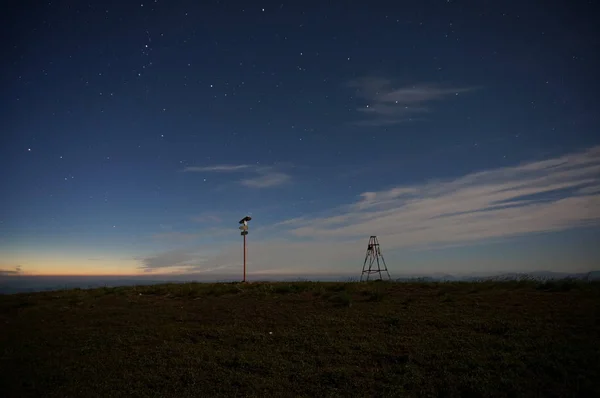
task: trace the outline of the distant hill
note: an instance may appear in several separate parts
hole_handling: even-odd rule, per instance
[[[531,280],[542,281],[564,279],[589,280],[600,280],[600,271],[593,271],[585,273],[567,273],[547,271],[533,271],[535,272],[513,273],[503,273],[495,275],[480,276],[476,275],[465,275],[433,274],[413,275],[393,279],[400,282],[407,281],[435,282],[456,281],[502,281],[525,280]]]
[[[45,291],[49,291],[78,288],[82,289],[86,289],[102,287],[111,287],[141,285],[150,285],[169,282],[165,280],[131,279],[121,279],[109,278],[105,279],[91,278],[47,277],[29,277],[25,276],[11,277],[13,276],[0,279],[0,294],[28,293]]]
[[[213,276],[208,280],[193,274],[185,275],[145,275],[138,277],[94,276],[34,276],[18,275],[14,276],[0,275],[0,294],[27,293],[45,291],[51,291],[76,288],[85,289],[101,287],[110,287],[159,284],[173,282],[188,282],[193,281],[209,283],[220,282],[231,282],[240,281],[239,277],[228,275]],[[446,273],[427,273],[395,276],[392,269],[392,279],[399,282],[417,281],[422,282],[479,281],[493,280],[498,281],[523,280],[527,279],[541,281],[568,278],[582,280],[600,280],[600,271],[594,271],[586,273],[565,273],[546,271],[541,271],[518,273],[478,274],[454,275]],[[249,275],[249,281],[300,281],[357,282],[360,278],[360,273],[355,274],[309,275],[292,276],[288,275]]]

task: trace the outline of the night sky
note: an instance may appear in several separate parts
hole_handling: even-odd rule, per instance
[[[3,14],[0,171],[0,274],[114,275],[160,273],[241,274],[242,254],[238,220],[249,214],[248,272],[252,278],[270,274],[360,273],[369,235],[377,235],[392,276],[410,272],[581,271],[599,268],[600,166],[599,36],[594,23],[597,9],[593,1],[512,1],[326,2],[160,1],[12,2]]]

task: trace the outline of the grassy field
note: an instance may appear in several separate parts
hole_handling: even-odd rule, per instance
[[[600,396],[600,284],[566,281],[543,283],[521,282],[450,283],[320,283],[182,284],[74,290],[0,296],[0,396],[5,397],[145,397],[290,396],[294,397],[455,396],[504,396],[585,397]]]

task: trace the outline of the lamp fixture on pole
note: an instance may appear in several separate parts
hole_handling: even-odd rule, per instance
[[[243,237],[243,281],[245,284],[246,280],[246,258],[247,256],[246,251],[247,253],[246,246],[246,237],[248,234],[248,222],[252,219],[250,216],[246,216],[239,221],[239,224],[243,224],[238,228],[241,230],[241,234]]]

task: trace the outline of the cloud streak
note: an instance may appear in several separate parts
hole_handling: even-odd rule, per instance
[[[198,172],[235,173],[245,173],[251,175],[236,182],[241,185],[246,187],[259,189],[262,188],[268,188],[278,186],[286,183],[291,180],[291,176],[272,167],[241,164],[242,165],[217,165],[201,167],[190,166],[183,169],[182,172]]]
[[[20,265],[19,265],[12,269],[0,269],[0,276],[14,276],[21,275],[22,273],[22,269]]]
[[[284,220],[258,229],[251,235],[248,248],[249,270],[256,275],[281,274],[305,274],[325,272],[356,271],[362,263],[366,241],[370,235],[378,235],[384,247],[384,256],[400,248],[406,254],[408,249],[418,250],[474,245],[527,235],[600,225],[600,145],[581,152],[569,154],[551,159],[473,173],[454,179],[432,181],[365,192],[345,205],[323,210],[323,216],[316,215]],[[166,267],[194,272],[240,273],[241,261],[239,241],[230,244],[198,246],[143,259],[143,267],[154,270]],[[484,259],[485,264],[500,264],[500,260]],[[471,268],[474,266],[457,264],[454,266]]]
[[[315,273],[327,272],[330,265],[343,259],[350,262],[358,256],[363,255],[363,245],[352,244],[347,242],[337,243],[315,242],[307,244],[303,242],[292,242],[284,240],[271,240],[255,243],[252,239],[248,247],[248,273],[257,275],[290,274],[302,274],[308,271]],[[139,268],[149,273],[154,272],[208,273],[231,274],[241,275],[242,261],[239,241],[216,249],[208,246],[197,248],[181,248],[138,259],[141,263]]]
[[[195,270],[202,269],[207,259],[201,255],[201,253],[187,249],[176,249],[141,258],[137,258],[141,263],[139,268],[148,274],[157,271],[162,271],[167,270],[179,272],[187,272],[191,270]]]
[[[152,237],[154,240],[162,242],[179,243],[195,242],[203,238],[210,237],[221,237],[230,234],[232,229],[230,228],[208,227],[210,228],[205,228],[200,232],[195,233],[191,232],[188,233],[175,231],[153,234]],[[193,217],[191,221],[195,221]]]
[[[240,183],[245,186],[253,188],[266,188],[281,185],[289,181],[290,177],[287,173],[277,172],[270,170],[262,170],[258,172],[258,176],[241,180]]]
[[[394,88],[391,80],[377,77],[365,77],[350,81],[347,86],[356,89],[356,96],[366,101],[365,105],[357,108],[358,111],[371,117],[365,120],[358,121],[357,124],[377,126],[382,125],[390,125],[412,120],[419,116],[430,112],[431,108],[427,105],[431,102],[457,96],[461,93],[472,91],[478,87],[442,87],[432,84],[419,84],[401,88]]]
[[[295,236],[321,239],[334,238],[356,238],[373,234],[386,236],[392,247],[429,247],[450,244],[465,244],[486,239],[501,238],[525,234],[557,231],[581,226],[598,225],[600,220],[600,193],[597,188],[600,181],[600,147],[595,147],[584,152],[566,155],[559,158],[470,174],[451,181],[435,181],[409,186],[401,186],[386,190],[363,193],[357,201],[337,210],[335,216],[294,220],[295,227],[289,231]]]
[[[243,165],[217,165],[202,167],[192,167],[194,166],[184,168],[183,172],[234,172],[242,170],[248,170],[253,166],[241,164]]]

